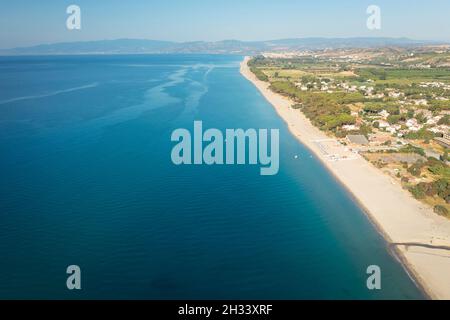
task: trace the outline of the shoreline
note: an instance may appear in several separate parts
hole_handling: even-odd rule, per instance
[[[258,80],[250,70],[247,64],[249,57],[245,57],[241,63],[240,70],[241,74],[256,87],[286,124],[292,135],[312,152],[321,162],[338,182],[346,189],[387,243],[388,251],[392,252],[418,287],[430,299],[450,299],[450,250],[439,248],[430,248],[430,246],[450,246],[450,220],[439,216],[429,207],[415,199],[391,178],[373,166],[359,155],[350,154],[343,145],[334,148],[340,153],[350,155],[349,159],[333,161],[324,153],[320,145],[320,141],[333,139],[317,128],[299,111],[291,108],[294,103],[287,98],[271,91],[269,87],[269,83]],[[416,243],[428,246],[423,247]]]

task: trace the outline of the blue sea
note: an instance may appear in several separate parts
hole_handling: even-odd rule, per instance
[[[19,299],[392,299],[419,299],[423,296],[354,200],[309,151],[290,134],[285,124],[254,86],[240,75],[239,66],[242,57],[214,55],[124,55],[107,56],[1,57],[0,63],[0,298]],[[171,134],[175,128],[192,129],[194,120],[202,120],[204,128],[280,129],[280,170],[276,176],[260,176],[260,166],[243,165],[211,166],[175,166],[171,160]],[[368,265],[380,265],[382,290],[370,291],[366,286]],[[68,291],[66,267],[77,264],[81,269],[81,290]]]

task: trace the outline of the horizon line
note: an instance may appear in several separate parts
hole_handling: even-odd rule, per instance
[[[306,37],[294,37],[280,38],[265,40],[244,40],[228,38],[220,40],[195,40],[179,41],[158,39],[146,38],[129,38],[125,37],[113,38],[107,38],[91,40],[62,41],[48,42],[5,48],[0,48],[0,51],[30,48],[39,46],[63,44],[96,42],[107,41],[133,40],[144,41],[164,42],[176,44],[203,43],[216,43],[232,41],[247,43],[259,43],[288,40],[308,40],[312,39],[335,40],[358,39],[380,39],[403,40],[425,43],[429,43],[450,44],[450,40],[437,40],[427,39],[427,40],[412,38],[404,36],[399,37],[379,36],[351,36],[347,37],[343,36],[338,37],[318,36],[310,36]]]

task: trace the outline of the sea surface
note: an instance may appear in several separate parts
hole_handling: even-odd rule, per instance
[[[0,298],[127,299],[422,299],[422,295],[402,267],[389,252],[384,241],[352,198],[309,151],[288,132],[287,127],[255,87],[240,75],[239,66],[242,57],[213,55],[126,55],[108,56],[0,57]],[[260,166],[243,165],[213,166],[175,166],[171,160],[171,132],[177,128],[193,129],[193,120],[202,120],[204,128],[280,129],[280,172],[274,176],[260,176]],[[77,264],[81,269],[81,290],[69,291],[66,286],[66,267]],[[367,290],[366,270],[370,264],[381,267],[382,290]]]

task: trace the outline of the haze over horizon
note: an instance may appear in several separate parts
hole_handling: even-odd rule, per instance
[[[6,48],[1,48],[0,50],[5,49],[14,49],[27,48],[45,45],[52,45],[78,43],[88,43],[112,41],[145,41],[164,42],[176,44],[181,44],[198,43],[202,42],[207,43],[234,42],[233,41],[245,43],[264,43],[280,41],[299,40],[308,40],[312,39],[323,40],[332,40],[371,39],[381,39],[404,40],[422,42],[441,43],[450,45],[450,40],[446,41],[442,41],[438,39],[420,39],[405,37],[356,37],[330,37],[312,36],[310,37],[291,37],[271,39],[253,40],[246,40],[231,38],[208,41],[209,40],[204,40],[178,41],[162,39],[144,38],[106,38],[89,40],[69,41],[46,42],[29,45]]]
[[[0,12],[0,49],[31,46],[39,44],[114,39],[147,39],[179,42],[202,41],[220,41],[230,39],[246,41],[263,41],[279,39],[319,37],[329,38],[376,37],[408,38],[418,40],[450,41],[450,21],[446,16],[450,9],[450,2],[441,0],[433,1],[433,6],[422,0],[410,1],[400,0],[393,3],[386,0],[372,1],[362,0],[356,6],[353,1],[345,0],[338,3],[330,0],[318,0],[313,3],[288,0],[266,1],[248,0],[243,3],[235,0],[220,3],[206,0],[193,0],[188,3],[180,0],[156,1],[132,0],[125,3],[117,0],[112,0],[105,3],[94,2],[85,0],[67,1],[44,0],[37,3],[31,3],[21,0],[10,2],[0,0],[2,8]],[[81,8],[82,26],[81,30],[68,30],[65,23],[68,16],[65,9],[73,3]],[[365,10],[373,3],[381,8],[381,30],[369,30],[366,26],[368,15]]]

